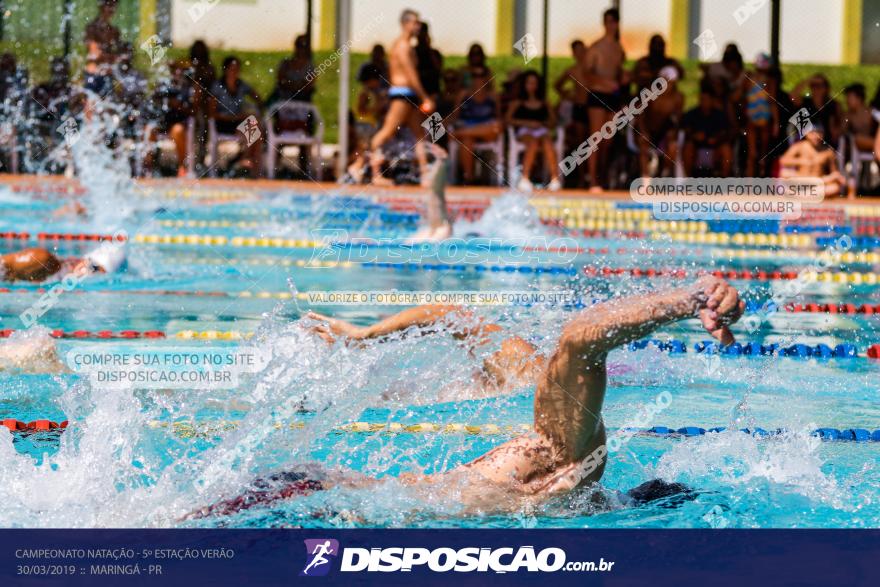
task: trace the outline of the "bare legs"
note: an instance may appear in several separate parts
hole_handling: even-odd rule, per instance
[[[590,191],[595,192],[602,192],[602,186],[599,169],[605,169],[608,157],[609,141],[600,141],[594,154],[588,158],[588,170],[590,185]],[[591,135],[600,131],[603,125],[612,120],[614,113],[604,108],[588,107],[588,116]]]
[[[424,172],[427,166],[427,159],[423,142],[423,130],[421,126],[422,117],[419,109],[407,101],[400,99],[391,100],[388,112],[381,128],[371,139],[371,153],[370,162],[372,173],[372,181],[374,185],[392,185],[392,181],[382,176],[381,169],[384,158],[381,154],[382,147],[391,139],[401,126],[406,124],[413,134],[416,141],[415,152],[420,169]]]

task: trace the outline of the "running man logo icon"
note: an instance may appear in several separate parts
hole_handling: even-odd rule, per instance
[[[435,143],[445,135],[446,131],[444,125],[442,116],[437,112],[433,112],[422,124],[428,133],[433,143]]]
[[[299,576],[324,576],[329,573],[331,566],[329,557],[337,557],[339,553],[339,544],[337,540],[331,539],[304,539],[307,555],[307,561],[306,565],[301,572]]]
[[[522,55],[525,64],[527,64],[537,56],[538,50],[535,38],[531,33],[527,33],[517,41],[514,45],[515,50]]]
[[[800,138],[803,138],[808,133],[813,131],[814,127],[810,116],[810,112],[805,108],[800,108],[788,121],[794,126],[798,133]]]
[[[151,66],[155,66],[164,60],[166,52],[166,48],[161,43],[161,39],[157,34],[152,35],[141,44],[140,47],[148,56],[151,62]]]
[[[718,45],[712,30],[707,29],[694,39],[693,44],[697,45],[699,52],[699,57],[701,61],[708,61],[714,57],[718,50]]]
[[[259,123],[254,115],[250,115],[235,128],[244,136],[247,146],[249,147],[262,137]]]
[[[57,127],[56,132],[63,135],[67,147],[72,147],[80,140],[80,134],[76,120],[70,117],[65,117],[60,125]]]

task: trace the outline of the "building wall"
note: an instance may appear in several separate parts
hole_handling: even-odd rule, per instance
[[[781,6],[781,60],[804,63],[838,63],[842,60],[843,0],[784,0]],[[700,29],[712,31],[719,46],[719,53],[728,42],[736,42],[747,62],[752,62],[759,52],[770,52],[770,0],[703,0],[700,12]],[[739,24],[735,15],[739,11],[743,24]]]
[[[171,5],[171,39],[175,46],[189,46],[195,39],[202,39],[212,47],[246,50],[288,50],[292,48],[293,39],[306,29],[306,6],[304,0],[202,0],[204,6],[210,6],[201,17],[194,21],[190,14],[200,3],[194,0],[172,0]],[[316,10],[321,2],[315,0]]]
[[[580,39],[589,44],[602,36],[602,13],[612,5],[609,0],[551,0],[550,7],[549,30],[550,41],[547,47],[552,55],[568,55],[570,51],[570,42],[575,39]],[[628,57],[637,57],[646,53],[649,37],[656,33],[669,37],[671,6],[670,0],[621,0],[621,41]],[[534,35],[540,45],[542,39],[543,1],[533,0],[528,4],[526,30]]]
[[[493,51],[495,41],[496,19],[496,0],[353,0],[351,33],[354,51],[367,52],[377,42],[388,46],[399,34],[399,15],[405,9],[410,8],[419,11],[421,18],[429,24],[432,44],[444,53],[463,54],[472,43],[481,43],[488,54]]]
[[[434,44],[446,54],[463,54],[471,43],[479,41],[490,54],[495,52],[498,0],[353,0],[352,45],[355,51],[367,51],[376,41],[388,45],[397,35],[399,12],[408,6],[419,11],[431,26]],[[288,50],[295,34],[305,30],[306,0],[220,0],[196,23],[186,13],[196,0],[171,0],[172,40],[179,45],[187,45],[197,38],[204,38],[209,44],[220,47],[257,50]],[[795,62],[840,63],[843,58],[843,0],[782,0],[782,55],[785,60]],[[746,60],[751,61],[758,52],[769,50],[770,0],[702,0],[700,8],[700,30],[711,29],[720,47],[729,41],[737,41]],[[568,55],[570,41],[576,37],[589,42],[601,35],[601,12],[611,5],[610,0],[550,0],[550,54]],[[623,44],[629,57],[637,57],[645,53],[649,36],[657,32],[669,38],[673,0],[621,0]],[[539,46],[542,42],[542,0],[527,0],[524,30],[534,36]],[[733,14],[749,5],[756,6],[756,13],[739,26]],[[314,0],[314,27],[318,27],[322,0]]]

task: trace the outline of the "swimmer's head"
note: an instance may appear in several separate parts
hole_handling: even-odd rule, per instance
[[[89,269],[92,273],[106,273],[111,274],[116,272],[123,268],[127,260],[126,253],[124,245],[109,242],[105,242],[100,247],[83,257]]]

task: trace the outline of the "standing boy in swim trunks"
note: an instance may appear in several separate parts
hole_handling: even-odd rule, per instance
[[[571,105],[571,120],[566,131],[566,151],[570,152],[577,148],[587,134],[589,127],[589,120],[587,112],[587,102],[588,98],[585,61],[587,54],[587,46],[579,39],[571,43],[572,56],[575,62],[557,79],[554,85],[554,89],[560,97],[560,118],[563,104],[567,102]],[[579,181],[585,175],[583,171],[578,171]]]
[[[421,25],[417,11],[406,9],[401,15],[401,35],[393,44],[390,54],[390,68],[391,86],[388,91],[389,107],[382,127],[371,139],[371,155],[372,182],[376,185],[392,185],[391,181],[381,175],[381,166],[384,160],[381,154],[381,149],[394,135],[402,125],[408,126],[416,139],[415,154],[423,176],[427,167],[426,151],[422,141],[423,130],[421,124],[424,119],[423,113],[429,113],[434,110],[434,104],[423,88],[418,75],[415,52],[411,41],[418,35]]]
[[[587,101],[590,134],[598,132],[604,124],[611,121],[615,113],[620,110],[622,103],[623,64],[625,60],[625,53],[619,41],[619,12],[615,9],[608,9],[603,15],[605,34],[589,48],[584,63],[584,78],[587,82],[589,94]],[[596,192],[603,191],[599,175],[599,169],[606,169],[610,145],[605,141],[600,141],[597,150],[588,160],[588,170],[590,182],[590,191]]]

